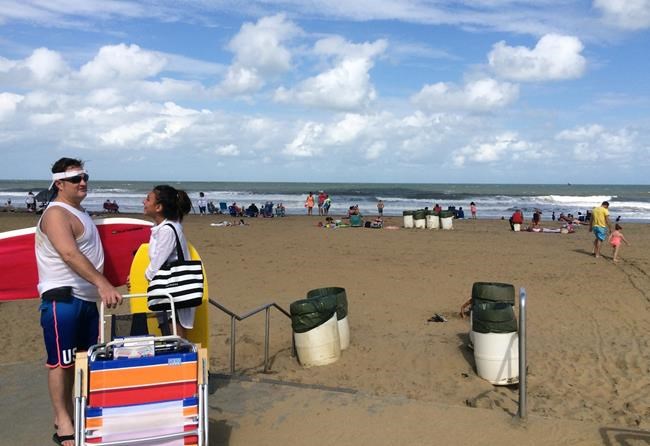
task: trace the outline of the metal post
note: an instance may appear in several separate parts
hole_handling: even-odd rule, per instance
[[[236,330],[235,317],[231,315],[231,328],[230,351],[230,375],[234,374],[235,368],[235,344]]]
[[[526,385],[527,372],[526,363],[527,365],[526,356],[526,292],[524,288],[520,288],[519,329],[519,337],[518,341],[519,351],[519,406],[518,415],[521,420],[526,420],[527,416]]]
[[[270,321],[270,307],[266,307],[265,316],[265,333],[264,356],[264,373],[268,373],[269,365],[269,343]]]

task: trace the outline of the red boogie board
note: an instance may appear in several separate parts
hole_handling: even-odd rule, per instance
[[[40,297],[37,290],[38,276],[35,254],[35,227],[16,230],[0,233],[0,301],[36,298]],[[105,218],[94,220],[99,232],[104,250],[104,274],[109,280],[113,286],[120,286],[125,284],[133,258],[140,245],[149,241],[152,223],[144,220],[128,218]]]

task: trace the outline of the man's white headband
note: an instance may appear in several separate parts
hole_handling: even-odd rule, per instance
[[[84,169],[79,169],[81,170],[73,170],[62,172],[53,173],[52,176],[52,182],[50,186],[50,190],[54,185],[55,181],[73,177],[81,175],[86,173],[88,172]]]

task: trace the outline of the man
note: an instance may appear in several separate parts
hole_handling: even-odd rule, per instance
[[[35,212],[36,210],[36,199],[32,191],[29,191],[27,196],[25,200],[26,206],[28,212]]]
[[[199,206],[199,211],[201,216],[206,215],[207,203],[204,192],[200,192],[199,195],[199,199],[197,200],[198,208]]]
[[[75,354],[76,350],[85,350],[98,341],[99,316],[96,303],[100,300],[113,309],[123,298],[103,275],[104,255],[97,228],[86,211],[80,205],[87,195],[88,176],[80,160],[62,157],[52,167],[52,186],[57,193],[42,216],[36,230],[36,255],[39,278],[38,290],[41,296],[41,322],[47,354],[48,378],[49,393],[54,412],[54,424],[56,431],[53,436],[53,442],[65,446],[74,445],[72,398]]]
[[[379,200],[377,204],[377,208],[379,217],[382,217],[383,215],[384,204],[383,200]]]
[[[611,230],[611,225],[609,219],[609,201],[603,201],[601,206],[593,208],[590,221],[590,229],[594,234],[595,238],[594,243],[594,248],[593,253],[596,258],[600,257],[602,242],[606,239],[608,230]]]

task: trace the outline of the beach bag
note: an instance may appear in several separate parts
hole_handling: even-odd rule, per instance
[[[148,308],[152,311],[165,311],[171,309],[168,295],[172,297],[175,309],[194,307],[201,305],[203,296],[203,286],[204,278],[201,260],[185,260],[178,235],[173,225],[169,224],[175,234],[176,244],[177,260],[172,262],[166,262],[160,269],[149,283],[147,291],[147,298]]]

